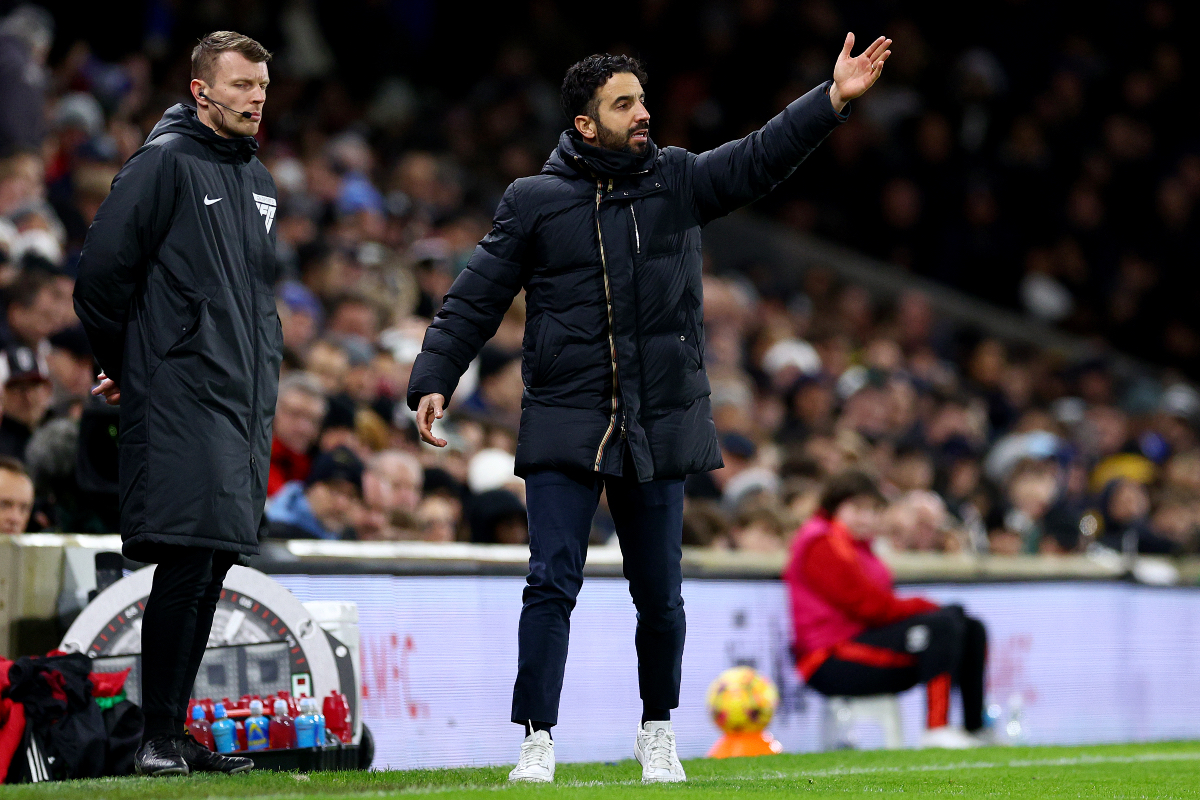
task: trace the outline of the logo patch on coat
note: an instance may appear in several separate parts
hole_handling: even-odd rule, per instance
[[[256,203],[259,212],[264,218],[266,230],[269,233],[277,207],[276,199],[271,197],[252,193],[252,197]]]
[[[927,625],[919,624],[909,628],[906,634],[906,650],[910,653],[920,653],[928,648],[930,641],[930,631]]]

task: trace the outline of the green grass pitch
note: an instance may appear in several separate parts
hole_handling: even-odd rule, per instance
[[[507,799],[563,797],[600,799],[633,797],[728,798],[775,797],[836,798],[897,794],[907,798],[944,797],[971,798],[1167,798],[1200,797],[1200,742],[1053,748],[986,748],[970,751],[845,752],[686,762],[688,784],[641,786],[637,763],[559,765],[554,786],[507,784],[507,767],[468,769],[297,774],[257,773],[229,777],[208,775],[156,779],[122,778],[0,788],[2,800],[113,800],[237,798],[243,800],[262,798],[371,798],[427,795]]]

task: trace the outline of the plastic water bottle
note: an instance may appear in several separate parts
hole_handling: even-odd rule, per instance
[[[247,749],[252,751],[266,749],[270,746],[269,731],[269,719],[263,715],[263,705],[261,700],[251,700],[250,705],[251,715],[245,720],[245,724]]]
[[[1028,738],[1028,731],[1024,720],[1023,695],[1014,692],[1009,698],[1008,705],[1009,717],[1004,729],[1011,744],[1024,744]]]
[[[300,702],[301,714],[295,718],[296,748],[311,748],[317,746],[317,741],[315,735],[316,721],[311,698],[304,697]]]
[[[309,698],[311,713],[314,718],[314,738],[317,746],[322,747],[326,745],[326,719],[319,709],[316,698]]]
[[[210,750],[215,750],[214,737],[211,725],[207,719],[205,710],[202,705],[197,704],[192,710],[192,720],[189,724],[188,728],[193,738],[199,743]]]
[[[212,734],[217,752],[224,753],[235,752],[238,748],[238,744],[235,721],[228,717],[224,704],[216,702],[214,709],[215,720],[211,725]]]
[[[271,749],[289,749],[297,747],[295,720],[289,715],[288,702],[281,698],[275,701],[274,706],[275,715],[270,721],[269,736]]]
[[[277,693],[277,697],[284,699],[287,703],[289,715],[293,719],[299,716],[301,712],[298,698],[294,698],[288,690],[281,690]]]
[[[349,708],[346,698],[337,690],[333,690],[329,696],[324,699],[324,714],[327,719],[327,728],[344,743],[352,742],[353,731],[350,723]]]

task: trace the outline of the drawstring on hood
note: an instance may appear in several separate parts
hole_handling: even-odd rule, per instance
[[[208,145],[223,159],[235,163],[248,163],[255,155],[259,146],[255,137],[247,136],[228,138],[220,135],[199,120],[197,110],[193,107],[180,103],[168,109],[146,139],[147,144],[164,134],[175,133],[189,136]]]

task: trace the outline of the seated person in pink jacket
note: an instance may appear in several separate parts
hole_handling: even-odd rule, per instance
[[[981,728],[987,634],[982,623],[965,615],[960,605],[939,606],[922,598],[897,598],[888,568],[872,552],[870,543],[880,526],[884,499],[874,479],[862,471],[849,470],[830,478],[823,491],[817,513],[798,531],[784,575],[791,598],[798,668],[810,687],[828,696],[861,696],[902,692],[919,683],[926,683],[928,715],[922,746],[969,747],[981,743],[973,734]],[[960,686],[966,731],[948,726],[951,684]]]

